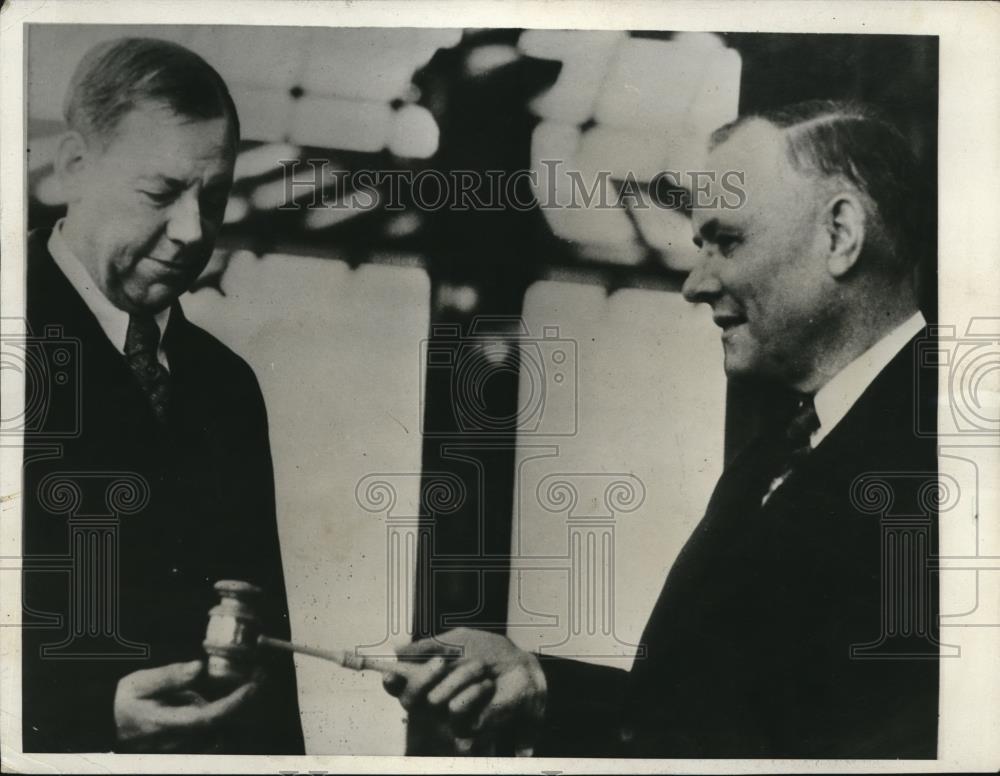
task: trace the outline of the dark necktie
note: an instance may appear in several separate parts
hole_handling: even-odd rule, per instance
[[[130,315],[125,344],[125,354],[127,363],[149,401],[157,420],[162,424],[166,424],[169,399],[169,373],[157,358],[160,335],[160,331],[154,318],[149,315]]]
[[[780,442],[782,453],[777,475],[771,482],[767,491],[761,500],[761,505],[765,504],[777,488],[784,483],[811,450],[810,437],[820,426],[812,395],[803,395],[799,399],[794,412],[785,429]]]

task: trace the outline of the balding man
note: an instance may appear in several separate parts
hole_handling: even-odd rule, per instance
[[[916,344],[926,334],[915,283],[921,210],[910,149],[897,130],[862,106],[831,102],[810,102],[738,120],[713,134],[708,165],[718,182],[730,170],[744,174],[746,202],[731,210],[722,196],[692,214],[700,259],[683,288],[686,300],[708,304],[721,331],[728,377],[764,381],[799,395],[791,415],[752,443],[727,466],[699,524],[674,563],[641,639],[644,650],[628,673],[524,652],[502,636],[471,630],[444,632],[438,641],[463,647],[465,657],[405,682],[395,678],[386,684],[411,709],[425,703],[447,713],[458,735],[501,729],[538,754],[667,757],[934,758],[936,751],[938,693],[937,588],[927,557],[936,551],[936,512],[920,495],[937,480],[936,443],[916,430],[935,427],[936,375],[917,366]],[[864,492],[866,481],[887,478],[896,506],[879,511]],[[410,646],[405,654],[424,657],[441,646],[430,639]],[[892,525],[892,509],[907,519]]]
[[[177,298],[190,288],[207,263],[224,216],[239,139],[239,121],[222,78],[199,57],[181,46],[161,40],[130,38],[104,43],[88,53],[75,72],[65,101],[66,132],[58,146],[54,167],[68,202],[66,215],[53,228],[29,234],[27,312],[31,332],[40,338],[52,332],[79,345],[79,385],[47,397],[45,424],[25,434],[24,553],[31,560],[72,558],[69,576],[30,569],[23,578],[27,620],[36,619],[23,638],[23,747],[25,751],[78,751],[297,753],[303,749],[292,661],[279,656],[246,681],[221,686],[207,680],[202,646],[216,581],[228,578],[256,583],[271,595],[274,612],[267,626],[275,635],[288,637],[288,616],[278,538],[266,412],[257,380],[246,362],[185,318]],[[60,496],[73,491],[80,499],[63,514]],[[54,454],[33,452],[52,438],[60,439]],[[53,429],[79,429],[76,435],[52,437]],[[126,513],[110,528],[107,516],[117,510]],[[123,486],[131,495],[112,495]]]

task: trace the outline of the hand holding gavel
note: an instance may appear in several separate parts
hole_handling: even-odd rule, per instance
[[[351,650],[332,650],[310,647],[271,637],[261,632],[262,624],[257,611],[257,600],[263,591],[248,582],[225,580],[214,584],[220,600],[210,611],[203,647],[208,655],[207,677],[221,687],[232,687],[248,680],[255,670],[257,651],[262,648],[300,653],[323,659],[354,671],[372,670],[381,673],[386,690],[399,698],[404,708],[411,711],[424,706],[445,717],[453,727],[458,751],[471,746],[471,740],[460,737],[470,735],[472,724],[495,691],[489,666],[479,660],[463,658],[463,648],[437,644],[433,653],[426,648],[431,640],[420,641],[421,651],[403,650],[402,658],[362,656]]]
[[[388,677],[409,675],[418,670],[419,663],[402,661],[394,657],[379,657],[358,655],[354,650],[330,650],[301,645],[268,636],[261,632],[262,625],[257,609],[257,602],[263,591],[255,585],[243,581],[223,580],[213,585],[221,600],[210,610],[203,647],[208,655],[207,673],[210,678],[223,682],[230,681],[235,683],[247,679],[254,669],[256,651],[261,648],[273,649],[313,656],[355,671],[374,670]],[[460,652],[454,651],[448,657],[457,658]]]

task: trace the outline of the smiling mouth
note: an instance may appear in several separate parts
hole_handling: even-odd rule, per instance
[[[187,268],[185,264],[181,262],[163,260],[148,255],[147,258],[163,268],[176,273],[181,273],[185,272]]]

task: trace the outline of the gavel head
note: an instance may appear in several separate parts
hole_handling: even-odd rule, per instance
[[[220,684],[238,684],[249,678],[253,670],[258,637],[261,631],[261,623],[258,613],[258,602],[262,592],[260,588],[247,582],[231,580],[220,580],[213,586],[220,598],[219,602],[210,610],[203,647],[208,656],[207,675],[213,681]]]

